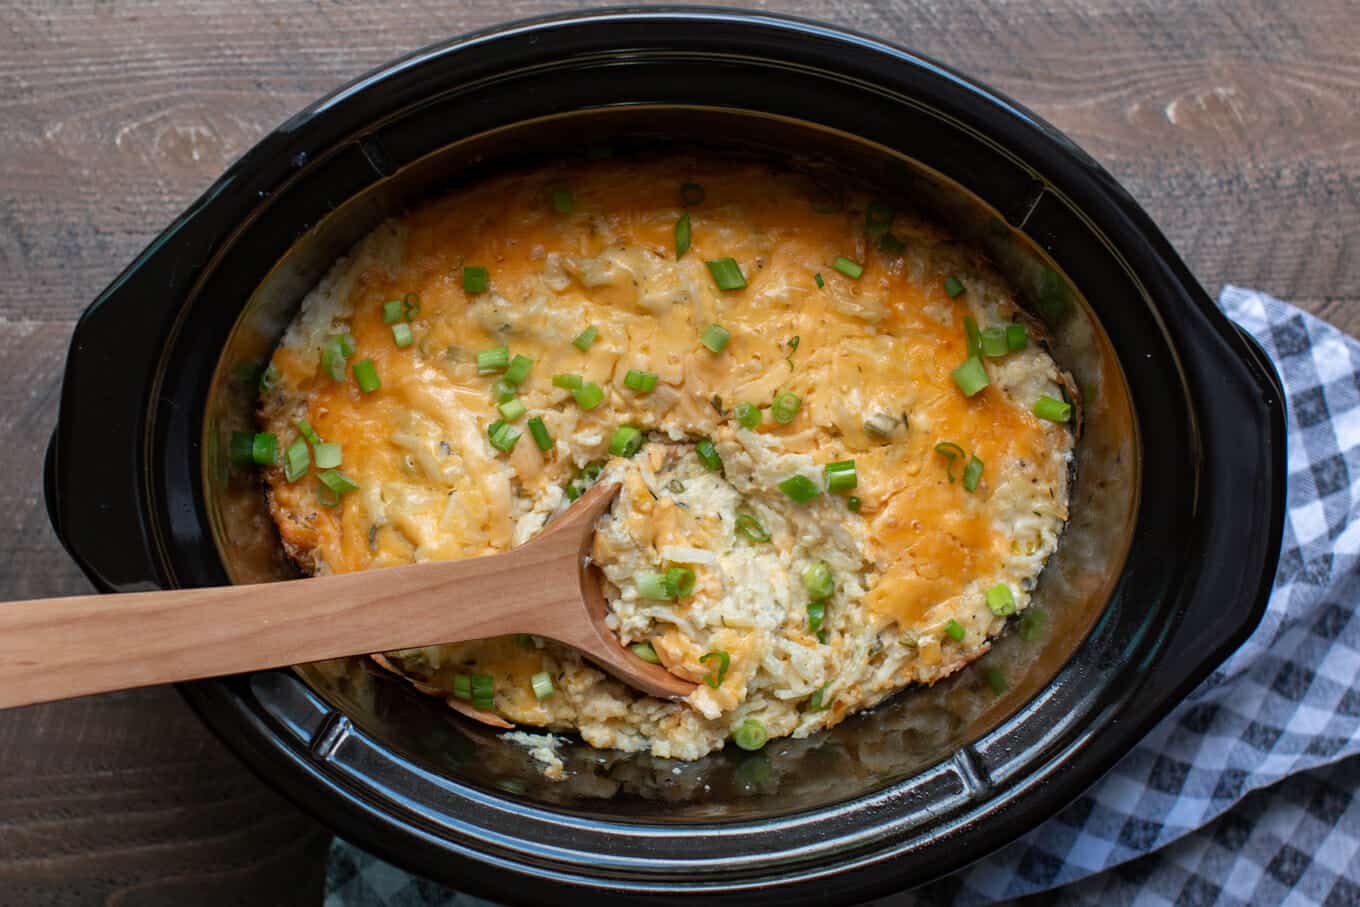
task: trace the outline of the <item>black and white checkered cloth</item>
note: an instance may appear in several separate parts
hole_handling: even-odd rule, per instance
[[[1330,907],[1360,906],[1360,619],[1360,588],[1360,345],[1333,327],[1265,294],[1229,286],[1220,295],[1220,306],[1263,344],[1281,372],[1288,399],[1288,511],[1279,571],[1266,615],[1255,634],[1103,779],[1070,807],[1029,835],[963,871],[930,886],[876,902],[881,907],[945,904],[983,905],[1054,889],[1052,901],[1073,905],[1324,905]],[[489,907],[489,903],[404,873],[339,840],[331,852],[325,907]]]

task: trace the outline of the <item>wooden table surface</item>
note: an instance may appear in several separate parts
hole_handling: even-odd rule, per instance
[[[41,494],[40,463],[55,417],[65,348],[76,316],[142,247],[255,141],[305,104],[374,66],[438,38],[512,18],[592,4],[539,0],[458,3],[220,0],[179,5],[159,2],[10,0],[0,10],[0,358],[11,366],[0,388],[0,436],[9,452],[0,479],[0,600],[82,592],[89,588],[50,531]],[[924,51],[1011,94],[1063,129],[1112,171],[1152,214],[1211,293],[1228,281],[1263,288],[1360,334],[1360,133],[1355,114],[1360,85],[1360,13],[1353,0],[1186,2],[1182,0],[1050,0],[1046,2],[903,0],[799,0],[749,4],[830,20]],[[0,904],[318,904],[327,833],[239,766],[170,689],[159,688],[0,713]]]

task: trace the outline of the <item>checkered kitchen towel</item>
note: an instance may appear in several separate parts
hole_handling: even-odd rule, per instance
[[[1267,613],[1255,634],[1102,780],[1068,809],[1016,843],[939,883],[877,902],[877,907],[992,903],[1065,886],[1051,900],[1072,905],[1360,905],[1360,616],[1360,564],[1360,345],[1325,323],[1264,294],[1229,286],[1219,296],[1223,309],[1262,343],[1282,373],[1289,406],[1288,512],[1280,567]],[[389,905],[411,907],[483,907],[489,903],[410,876],[338,840],[330,857],[326,907]]]

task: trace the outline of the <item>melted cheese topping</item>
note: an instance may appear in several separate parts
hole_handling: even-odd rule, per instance
[[[561,489],[585,462],[604,458],[613,427],[627,423],[676,442],[712,435],[729,455],[752,457],[751,469],[736,472],[741,494],[766,501],[773,518],[816,519],[844,522],[863,565],[855,618],[867,629],[896,627],[916,667],[894,667],[858,695],[864,703],[908,681],[943,676],[926,654],[938,629],[968,593],[971,623],[982,631],[953,667],[980,653],[993,622],[975,613],[983,582],[1011,581],[1022,604],[1065,519],[1070,431],[1034,417],[1029,408],[1041,393],[1059,397],[1059,372],[1037,345],[988,364],[993,384],[970,400],[960,393],[949,374],[966,357],[963,318],[996,325],[1018,316],[1008,292],[974,257],[928,226],[900,215],[891,227],[908,252],[885,254],[865,226],[863,198],[834,215],[814,212],[803,179],[754,166],[710,161],[676,160],[564,167],[492,180],[421,208],[376,232],[313,293],[273,359],[282,381],[262,412],[284,447],[296,434],[290,422],[304,415],[321,436],[344,446],[343,471],[362,487],[334,508],[319,507],[315,479],[289,483],[270,470],[272,506],[289,550],[315,572],[344,572],[420,560],[479,556],[521,544],[564,504]],[[546,455],[525,435],[508,456],[489,446],[486,427],[499,418],[489,389],[498,376],[478,375],[475,352],[502,345],[535,361],[519,397],[557,441]],[[654,552],[663,545],[710,548],[730,542],[731,525],[654,494],[634,464],[629,543]],[[498,688],[497,708],[519,720],[578,727],[580,714],[553,715],[524,691],[527,677],[563,655],[500,643],[474,651],[515,689]],[[855,459],[863,510],[855,515],[827,494],[800,513],[773,488],[780,468],[820,477],[820,463]],[[372,359],[383,387],[365,395],[352,379],[337,383],[318,366],[325,337],[346,330],[356,339],[356,360]],[[767,407],[780,390],[799,394],[803,407],[788,426],[766,416],[756,434],[736,429],[726,411],[740,401]],[[673,670],[713,647],[686,634],[684,620],[663,629],[653,615],[650,636]],[[383,302],[415,293],[420,301],[412,348],[398,349],[382,316]],[[981,484],[972,495],[948,478],[940,441],[952,441],[985,463]],[[549,379],[556,373],[574,373],[607,389],[605,403],[587,413]],[[738,261],[749,287],[720,292],[704,261],[729,257]],[[451,682],[451,658],[422,649],[424,679]],[[710,322],[724,325],[732,339],[721,355],[703,348],[698,337]],[[660,381],[650,395],[627,390],[622,380],[630,368],[656,372]],[[462,286],[466,266],[487,267],[491,290],[469,294]],[[677,261],[673,230],[684,212],[690,216],[693,246]],[[702,182],[707,199],[688,210],[679,205],[680,183]],[[887,440],[866,431],[866,418],[881,414],[899,422]],[[559,214],[549,200],[556,188],[570,189],[574,213]],[[865,264],[856,281],[831,267],[839,255]],[[666,732],[649,726],[648,739],[687,732],[686,721],[670,716]],[[943,288],[947,275],[960,275],[969,291],[952,300]],[[592,324],[599,340],[583,353],[570,342]],[[759,685],[744,664],[735,680]],[[738,635],[726,644],[735,651],[751,643]],[[728,712],[743,699],[700,711]],[[609,745],[637,745],[625,735]]]

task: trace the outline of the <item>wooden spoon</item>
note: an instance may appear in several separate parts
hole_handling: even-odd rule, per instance
[[[604,624],[607,607],[597,570],[586,559],[597,519],[618,494],[618,484],[597,484],[528,544],[498,555],[264,584],[42,599],[0,604],[0,707],[10,707],[100,692],[238,673],[347,656],[524,633],[541,636],[572,646],[619,679],[648,694],[665,698],[687,697],[695,685],[630,653]]]

